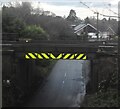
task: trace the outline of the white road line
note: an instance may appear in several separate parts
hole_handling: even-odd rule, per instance
[[[64,85],[64,80],[63,83]]]
[[[66,72],[64,76],[66,77]]]

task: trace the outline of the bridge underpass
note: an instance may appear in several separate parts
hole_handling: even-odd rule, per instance
[[[56,42],[58,43],[54,43],[54,44],[49,42],[49,44],[45,43],[18,43],[14,42],[16,43],[7,43],[3,44],[3,55],[14,57],[14,58],[19,59],[19,64],[20,62],[21,69],[26,67],[27,67],[26,72],[28,72],[27,74],[28,78],[27,76],[29,82],[26,84],[28,84],[28,90],[30,86],[29,81],[30,82],[30,75],[32,72],[33,71],[31,66],[32,66],[36,65],[33,63],[37,60],[33,59],[29,60],[25,59],[25,54],[30,52],[31,53],[36,53],[34,52],[43,53],[51,53],[55,54],[64,53],[72,53],[70,54],[79,53],[83,53],[87,56],[87,60],[91,60],[91,63],[93,59],[102,57],[107,56],[107,57],[110,56],[110,57],[112,56],[116,57],[116,51],[115,53],[112,49],[116,50],[117,48],[116,44],[114,44],[114,47],[112,44],[104,45],[103,43],[99,44],[97,44],[97,42],[95,47],[95,43],[77,43],[73,44],[65,43],[61,43],[63,44]],[[109,52],[105,52],[105,49],[103,49],[104,48],[110,48]],[[21,70],[19,76],[23,74],[22,70]],[[102,45],[102,48],[103,51],[100,50],[101,48]],[[71,62],[76,60],[71,59],[73,60]],[[11,62],[12,63],[13,59]],[[80,61],[76,62],[77,63]],[[74,69],[76,69],[75,67]],[[79,70],[81,70],[80,68]],[[63,82],[62,84],[64,84]],[[94,87],[93,85],[92,87]],[[23,63],[25,64],[22,64]],[[77,77],[76,78],[77,80]],[[79,98],[79,95],[78,96]]]

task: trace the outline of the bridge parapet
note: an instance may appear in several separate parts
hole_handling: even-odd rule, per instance
[[[74,54],[85,54],[88,58],[88,59],[92,57],[93,60],[93,57],[98,56],[99,53],[99,56],[115,56],[117,53],[117,43],[110,42],[105,43],[101,42],[97,43],[99,42],[84,42],[80,41],[82,42],[75,41],[77,42],[72,41],[74,42],[58,41],[59,42],[55,41],[43,41],[29,42],[25,43],[27,42],[17,42],[13,41],[15,42],[4,42],[2,46],[3,46],[3,52],[7,52],[12,51],[15,55],[16,56],[21,57],[25,57],[25,55],[29,53],[34,53],[32,54],[36,53],[40,54],[41,53],[53,53],[53,54],[58,56],[58,54],[68,53],[69,55],[69,53]]]

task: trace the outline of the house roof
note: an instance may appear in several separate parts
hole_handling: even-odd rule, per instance
[[[88,26],[92,27],[94,30],[97,30],[95,27],[90,24],[80,24],[74,28],[75,32],[73,33],[77,33],[77,32],[82,30],[83,29]]]
[[[85,26],[87,24],[80,24],[73,29],[76,30],[77,30]]]
[[[107,31],[109,31],[111,33],[116,34],[114,30],[110,27],[108,27]]]

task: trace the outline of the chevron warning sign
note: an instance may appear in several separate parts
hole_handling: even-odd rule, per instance
[[[41,59],[39,60],[46,59],[55,59],[56,60],[60,59],[67,60],[65,59],[74,60],[87,60],[87,56],[86,55],[82,53],[83,54],[76,54],[78,53],[73,54],[69,53],[61,53],[57,55],[57,56],[52,53],[28,53],[26,54],[25,55],[25,59]]]

